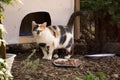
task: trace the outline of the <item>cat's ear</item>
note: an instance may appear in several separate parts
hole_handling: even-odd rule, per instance
[[[45,29],[47,26],[47,22],[44,22],[42,25],[43,28]]]
[[[32,21],[32,27],[34,27],[34,25],[38,24],[34,21]]]
[[[45,22],[41,25],[46,26],[47,26],[47,22]]]

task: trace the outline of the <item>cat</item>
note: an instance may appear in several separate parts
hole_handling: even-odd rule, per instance
[[[46,59],[51,60],[53,55],[53,51],[56,49],[62,48],[67,49],[65,50],[69,53],[66,57],[65,55],[65,58],[70,58],[72,56],[71,51],[72,47],[74,43],[74,33],[73,29],[74,31],[73,23],[74,25],[74,20],[76,16],[80,16],[81,12],[80,11],[76,11],[78,12],[75,12],[71,15],[69,20],[66,26],[61,25],[55,26],[47,26],[47,22],[43,22],[42,24],[39,24],[34,21],[32,21],[32,33],[35,40],[36,43],[37,41],[37,44],[43,44],[41,45],[45,47],[41,47],[42,50],[44,55],[43,58],[44,59]]]

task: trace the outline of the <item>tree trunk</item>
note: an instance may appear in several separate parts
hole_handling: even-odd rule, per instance
[[[98,52],[102,52],[102,50],[105,44],[106,44],[109,40],[108,39],[110,36],[108,36],[109,35],[110,29],[112,26],[110,25],[110,21],[111,19],[110,19],[110,15],[107,12],[106,15],[102,15],[105,14],[105,13],[102,12],[100,12],[95,15],[97,16],[96,18],[98,19],[95,20],[96,22],[95,24],[96,26],[95,26],[95,30],[96,32],[95,33],[96,33],[95,38],[96,38],[96,43],[98,45],[99,51]],[[112,32],[114,32],[112,31]],[[103,14],[102,13],[103,13]],[[99,16],[98,15],[99,15]],[[109,30],[109,31],[108,30]],[[114,34],[114,33],[113,34]]]
[[[100,36],[99,38],[100,34],[100,26],[98,25],[100,25],[99,21],[99,17],[98,19],[96,12],[95,15],[95,43],[93,43],[97,45],[94,47],[98,48],[96,50],[96,52],[100,52],[100,48],[99,48],[101,43],[100,42]]]
[[[6,58],[6,44],[5,46],[3,41],[0,42],[1,43],[0,48],[0,57],[4,59]],[[2,34],[2,30],[0,30],[0,39],[3,40]],[[1,25],[1,21],[0,19],[0,23]]]
[[[1,42],[0,51],[0,57],[4,59],[6,58],[6,47],[3,42]]]
[[[75,24],[73,25],[75,26],[74,29],[74,39],[77,40],[80,38],[80,17],[78,15],[75,20]],[[75,6],[75,12],[78,11],[80,11],[80,0],[75,0],[74,4]]]

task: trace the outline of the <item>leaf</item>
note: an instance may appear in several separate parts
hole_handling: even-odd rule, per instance
[[[112,22],[115,22],[116,23],[120,21],[120,17],[119,19],[120,15],[118,15],[120,12],[120,5],[118,1],[114,0],[80,0],[81,6],[80,7],[82,11],[94,12],[92,13],[96,12],[100,12],[99,11],[103,13],[109,13],[110,14],[112,18]],[[97,13],[99,17],[100,16],[101,17],[99,14],[99,13]]]
[[[95,75],[90,72],[89,75],[84,78],[84,80],[94,80],[96,78]]]
[[[101,72],[97,72],[97,76],[98,75],[100,79],[104,79],[106,77],[105,73]]]

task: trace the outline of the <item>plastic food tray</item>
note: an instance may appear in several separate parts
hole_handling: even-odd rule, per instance
[[[55,66],[62,67],[79,67],[80,66],[79,59],[72,59],[74,58],[69,59],[59,58],[55,60],[54,59],[53,63]],[[75,60],[76,64],[75,65],[69,64],[60,64],[56,62],[65,61],[69,61],[70,60]]]

